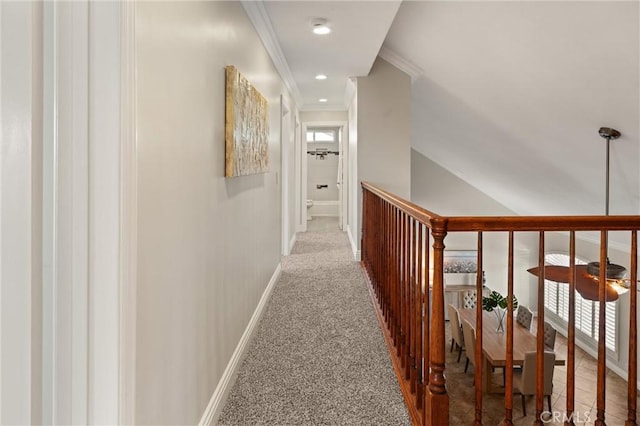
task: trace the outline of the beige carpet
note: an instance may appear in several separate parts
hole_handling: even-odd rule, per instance
[[[340,232],[314,233],[299,233],[293,254],[283,259],[283,273],[276,286],[219,421],[220,425],[407,425],[411,424],[393,369],[359,263],[353,261],[346,235]]]

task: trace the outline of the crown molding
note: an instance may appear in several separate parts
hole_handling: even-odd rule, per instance
[[[384,45],[380,50],[378,56],[385,60],[407,74],[411,77],[412,83],[420,76],[424,74],[424,70],[422,69],[414,63],[401,56]]]
[[[297,105],[299,106],[303,105],[303,98],[287,62],[267,12],[262,1],[250,0],[242,0],[241,3],[244,9],[260,38],[267,52],[271,58],[287,89]]]

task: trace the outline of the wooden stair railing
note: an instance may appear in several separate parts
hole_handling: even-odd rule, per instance
[[[628,231],[630,235],[630,277],[629,352],[627,412],[626,426],[637,426],[637,256],[637,232],[640,227],[640,216],[480,217],[446,217],[438,215],[363,181],[362,262],[389,350],[412,421],[417,425],[449,425],[450,405],[446,380],[445,303],[443,257],[447,233],[472,232],[477,234],[478,270],[482,270],[483,254],[483,232],[506,232],[508,236],[507,271],[507,294],[510,312],[513,305],[514,235],[519,232],[535,232],[539,233],[538,264],[542,272],[538,278],[537,330],[544,328],[544,261],[546,232],[568,232],[570,259],[569,305],[565,424],[573,425],[572,415],[575,409],[575,247],[577,231],[600,231],[600,264],[606,264],[608,231]],[[606,364],[605,285],[600,285],[599,298],[600,316],[599,327],[596,416],[595,425],[605,425]],[[482,398],[482,303],[476,303],[476,346],[473,351],[475,359],[475,425],[483,425]],[[504,424],[513,425],[513,316],[507,314]],[[541,425],[549,419],[543,418],[544,386],[544,346],[543,333],[537,333],[537,381],[535,425]],[[477,273],[476,289],[479,299],[482,292],[482,275]]]

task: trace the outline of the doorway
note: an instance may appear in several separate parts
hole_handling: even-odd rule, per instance
[[[302,127],[302,147],[300,160],[302,167],[300,184],[301,190],[301,214],[298,231],[311,231],[335,229],[336,230],[346,230],[346,201],[345,180],[347,176],[346,167],[346,122],[316,122],[306,121]]]

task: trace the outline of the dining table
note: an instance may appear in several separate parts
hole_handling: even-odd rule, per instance
[[[498,387],[493,383],[491,371],[496,367],[502,368],[506,368],[506,357],[507,319],[505,315],[504,320],[504,331],[497,331],[499,322],[495,313],[482,310],[482,317],[483,330],[482,341],[484,369],[483,382],[483,391],[490,393],[494,393],[504,391],[503,387]],[[518,324],[514,317],[513,326],[513,366],[522,366],[526,352],[537,351],[537,340],[536,335],[522,325]],[[476,309],[459,309],[459,315],[461,324],[466,320],[476,329]],[[565,365],[565,359],[564,354],[556,353],[556,358],[555,365]]]

